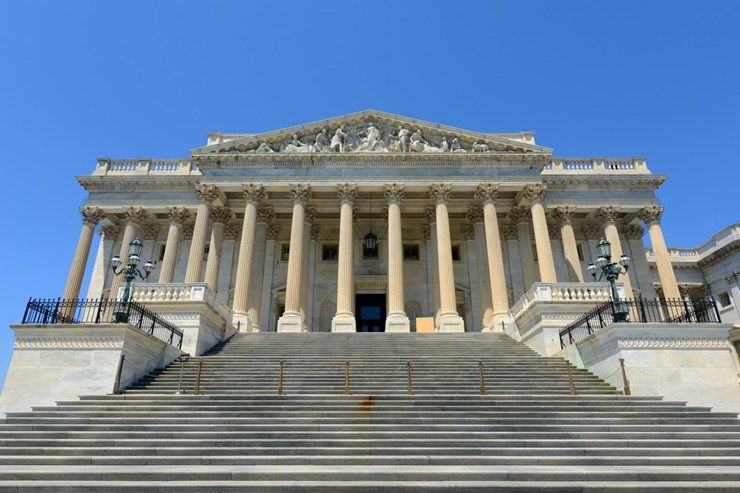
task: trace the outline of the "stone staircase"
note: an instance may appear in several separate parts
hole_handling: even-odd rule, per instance
[[[573,370],[577,396],[571,396],[565,361],[542,357],[502,334],[309,334],[239,334],[204,355],[199,395],[192,395],[198,366],[194,358],[182,368],[183,395],[176,395],[181,369],[177,363],[115,396],[90,396],[29,412],[9,414],[0,428],[0,491],[87,492],[151,491],[184,492],[500,492],[740,492],[740,423],[734,414],[715,413],[652,397],[625,396],[583,370]],[[280,360],[283,365],[282,395],[278,395]],[[349,395],[345,395],[347,360],[349,364]],[[481,396],[480,368],[487,393]],[[408,393],[409,368],[413,395]]]

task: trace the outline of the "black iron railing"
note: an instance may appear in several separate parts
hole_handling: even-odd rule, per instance
[[[132,301],[124,303],[119,300],[97,299],[35,299],[31,298],[28,303],[24,314],[22,324],[105,324],[112,323],[115,312],[124,312],[128,314],[128,324],[135,326],[161,340],[181,349],[183,333],[175,326],[142,305]]]
[[[614,323],[615,313],[627,313],[625,323],[633,322],[648,323],[720,323],[721,319],[714,299],[682,300],[663,300],[625,299],[616,301],[608,301],[585,314],[560,332],[561,349],[584,338],[598,330]]]

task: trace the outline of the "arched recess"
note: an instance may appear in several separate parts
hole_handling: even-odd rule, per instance
[[[405,311],[409,319],[411,332],[416,332],[416,318],[422,314],[422,308],[420,303],[414,300],[411,300],[406,303],[405,307]]]
[[[320,332],[331,332],[332,319],[336,312],[336,304],[331,301],[326,301],[321,304],[320,309],[319,325],[318,330]]]

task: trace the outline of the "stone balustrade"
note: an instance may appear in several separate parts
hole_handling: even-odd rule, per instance
[[[113,160],[106,158],[100,158],[97,162],[97,166],[92,175],[156,175],[160,176],[165,175],[199,175],[201,174],[197,167],[189,159],[169,160],[138,159],[130,160]]]
[[[740,241],[740,223],[736,223],[725,228],[716,234],[711,238],[695,248],[668,248],[670,259],[674,261],[695,262],[701,260],[717,251],[735,241]],[[645,248],[646,259],[650,262],[655,262],[655,254],[652,248]]]
[[[525,313],[530,305],[537,301],[568,302],[600,302],[607,301],[611,298],[610,291],[610,287],[608,283],[599,283],[592,282],[588,283],[535,283],[525,295],[523,295],[517,303],[513,305],[509,312],[512,320],[515,320]]]
[[[557,158],[553,157],[550,162],[546,164],[542,174],[562,174],[560,173],[591,174],[612,173],[617,172],[650,174],[646,163],[646,159],[642,157],[609,159],[605,158]]]
[[[140,283],[132,285],[130,300],[144,304],[154,302],[178,302],[203,301],[207,303],[222,316],[227,320],[230,320],[231,314],[231,309],[219,299],[213,291],[209,289],[206,283]]]

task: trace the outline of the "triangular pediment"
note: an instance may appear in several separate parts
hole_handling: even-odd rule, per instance
[[[352,153],[375,154],[391,153],[464,154],[551,154],[553,150],[534,144],[534,134],[530,132],[521,132],[517,134],[480,133],[373,110],[367,110],[325,120],[258,134],[227,134],[215,133],[209,134],[209,145],[191,150],[191,155],[204,157],[215,154],[251,155],[289,154],[294,155],[309,154]]]

